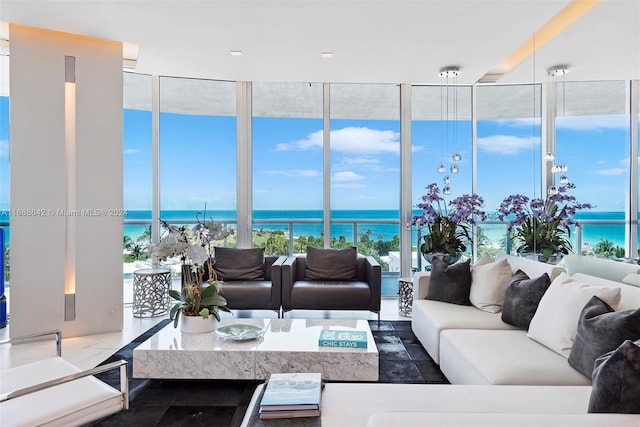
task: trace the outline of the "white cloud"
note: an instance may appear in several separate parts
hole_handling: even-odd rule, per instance
[[[339,163],[336,167],[343,168],[356,168],[360,167],[371,168],[373,167],[378,168],[380,164],[380,160],[376,159],[372,157],[350,157],[352,156],[339,159]]]
[[[488,137],[478,138],[478,147],[487,152],[508,155],[516,155],[526,150],[530,150],[539,145],[540,141],[539,137],[520,137],[508,135],[494,135]]]
[[[8,157],[9,153],[9,144],[8,140],[3,140],[1,141],[0,142],[0,157]]]
[[[322,149],[323,145],[323,131],[319,130],[310,134],[304,139],[296,141],[289,143],[281,143],[276,145],[276,151],[298,151],[316,149]]]
[[[540,116],[535,118],[527,118],[505,119],[497,119],[496,122],[501,125],[505,126],[514,127],[528,127],[532,128],[534,125],[539,126],[541,122]]]
[[[356,173],[352,171],[345,171],[341,172],[338,172],[333,175],[332,180],[332,181],[337,182],[348,182],[359,181],[365,179],[365,177]]]
[[[293,170],[269,170],[264,172],[268,175],[280,175],[290,177],[316,177],[321,176],[321,172],[316,170],[302,169],[295,169]]]
[[[136,149],[125,149],[124,152],[125,155],[130,154],[134,154],[140,152],[140,150]]]
[[[334,187],[336,188],[355,189],[367,188],[365,184],[352,182],[353,183],[349,183],[335,184]]]
[[[390,153],[399,154],[400,135],[398,132],[387,130],[378,130],[365,127],[347,127],[340,129],[331,131],[330,135],[331,147],[332,151],[344,153],[371,154]],[[304,139],[288,143],[277,144],[276,150],[279,151],[322,149],[323,139],[322,129],[310,134]]]
[[[626,171],[626,169],[622,168],[611,168],[607,169],[601,169],[596,171],[597,176],[598,175],[607,176],[619,176],[623,175]]]

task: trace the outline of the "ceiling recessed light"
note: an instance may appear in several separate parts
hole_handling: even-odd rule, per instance
[[[230,55],[234,57],[238,57],[243,56],[243,52],[238,50],[231,50],[230,53]]]
[[[321,58],[325,59],[329,59],[333,57],[333,53],[331,52],[322,52],[321,54]]]

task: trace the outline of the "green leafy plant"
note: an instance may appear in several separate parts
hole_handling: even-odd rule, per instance
[[[189,284],[185,285],[181,292],[174,290],[170,290],[169,295],[176,301],[170,312],[170,318],[174,323],[174,327],[177,327],[180,315],[195,316],[201,316],[205,319],[212,315],[220,322],[219,311],[231,312],[228,308],[226,299],[219,294],[221,283],[222,282],[210,279],[206,286]]]

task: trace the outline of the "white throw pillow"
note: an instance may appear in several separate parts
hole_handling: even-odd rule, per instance
[[[484,257],[472,267],[472,281],[469,298],[473,306],[483,311],[494,313],[499,313],[502,309],[506,288],[512,276],[511,268],[506,258],[500,260],[495,262],[484,263],[480,264]]]
[[[621,291],[619,287],[613,287],[591,286],[574,279],[566,273],[562,273],[553,281],[541,300],[528,329],[527,336],[568,359],[575,338],[579,317],[582,310],[591,297],[595,295],[609,304],[612,308],[616,309],[620,301]]]

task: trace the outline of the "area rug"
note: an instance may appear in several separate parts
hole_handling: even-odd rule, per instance
[[[236,427],[240,425],[255,389],[262,381],[204,380],[172,380],[138,379],[132,378],[132,359],[133,349],[164,327],[169,321],[165,320],[138,337],[101,364],[122,359],[129,361],[128,371],[130,390],[130,409],[87,425],[104,427],[115,426],[222,426]],[[382,321],[378,327],[377,321],[369,321],[379,353],[379,383],[429,383],[448,384],[446,378],[421,345],[411,330],[411,321]],[[115,387],[119,386],[118,374],[114,372],[99,377]]]

